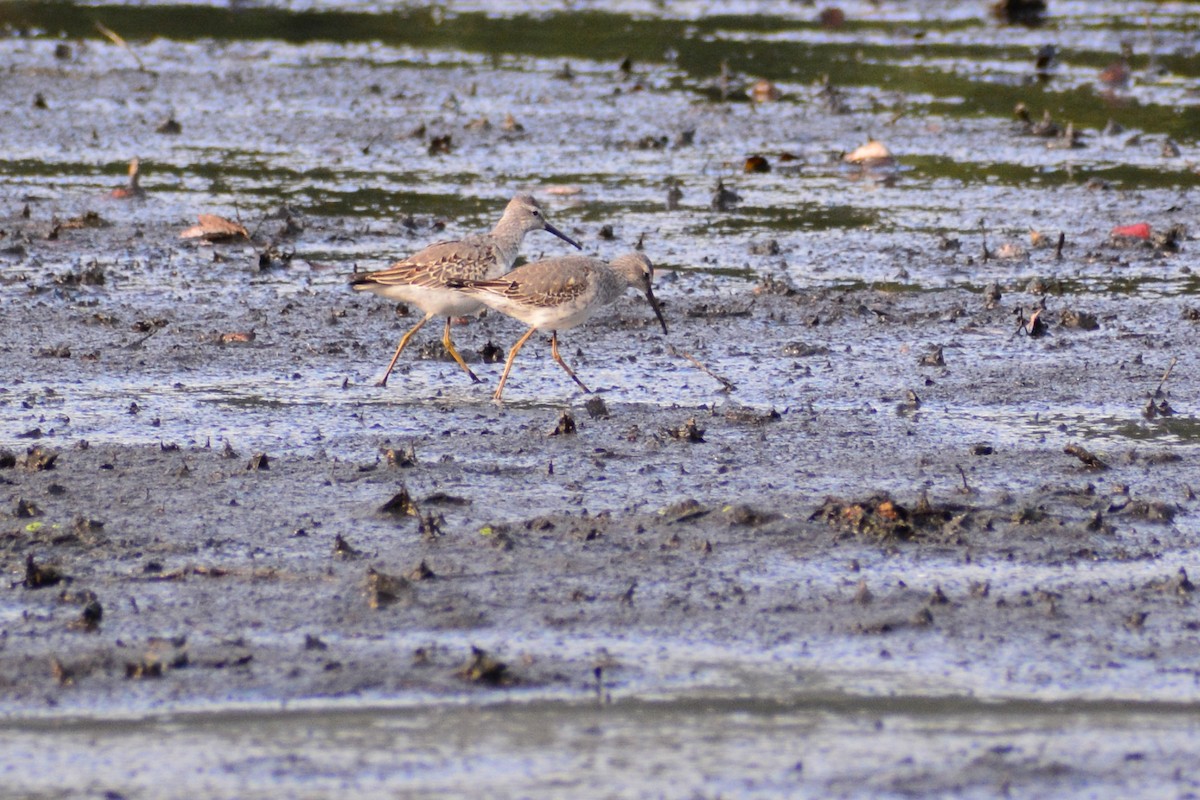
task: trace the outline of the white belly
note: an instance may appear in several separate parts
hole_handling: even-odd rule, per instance
[[[448,289],[431,289],[410,285],[395,285],[367,284],[357,288],[368,291],[387,299],[415,306],[425,313],[444,317],[463,316],[478,313],[484,306],[479,301],[461,292]]]

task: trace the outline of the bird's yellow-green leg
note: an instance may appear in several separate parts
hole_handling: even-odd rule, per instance
[[[559,354],[557,335],[557,331],[553,331],[551,340],[552,350],[552,357],[582,389],[586,393],[590,393],[590,391],[577,376],[573,370],[569,367]]]
[[[481,381],[468,366],[454,347],[450,337],[451,327],[451,321],[449,317],[446,320],[443,339],[443,345],[447,351],[469,376],[473,382],[478,383]]]
[[[514,345],[510,352],[498,386],[493,396],[494,401],[499,402],[506,382],[514,362],[516,355],[536,330],[536,327],[531,327]]]
[[[423,318],[401,338],[400,342],[383,377],[376,385],[382,387],[386,386],[389,377],[402,351],[406,347],[412,336],[432,318],[433,314],[428,314]]]

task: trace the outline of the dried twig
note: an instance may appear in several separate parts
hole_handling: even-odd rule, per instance
[[[728,392],[732,392],[736,389],[736,385],[730,380],[715,373],[689,353],[677,350],[673,345],[668,345],[668,352],[673,356],[685,359],[707,375],[719,382],[722,386],[723,391]]]
[[[140,58],[120,35],[97,20],[94,25],[98,31],[116,45],[130,54],[138,64],[139,71],[146,72],[146,67]]]
[[[1178,358],[1173,356],[1159,383],[1142,410],[1142,414],[1145,419],[1151,420],[1157,417],[1167,417],[1175,413],[1165,398],[1163,388],[1177,362]],[[1157,404],[1155,399],[1160,400]]]
[[[974,492],[968,483],[965,471],[961,466],[956,464],[956,468],[960,474],[962,482],[962,486],[959,491],[963,494],[970,494]]]
[[[1172,358],[1152,396],[1156,398],[1161,397],[1163,388],[1177,362],[1177,357],[1172,357]]]

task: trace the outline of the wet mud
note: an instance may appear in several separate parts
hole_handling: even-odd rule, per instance
[[[310,32],[308,11],[248,10],[238,34],[184,33],[165,9],[100,5],[95,14],[130,39],[122,49],[73,17],[48,31],[50,6],[23,4],[1,51],[8,69],[0,93],[21,124],[3,126],[0,345],[0,679],[5,782],[25,796],[157,796],[184,771],[176,796],[265,796],[355,788],[360,796],[460,794],[486,773],[497,795],[747,796],[1078,795],[1194,792],[1197,682],[1196,424],[1195,139],[1176,123],[1196,112],[1192,6],[1153,13],[1158,72],[1136,56],[1127,86],[1097,85],[1097,72],[1143,29],[1068,14],[1039,29],[956,15],[845,4],[848,31],[797,8],[690,22],[659,15],[590,12],[626,31],[629,43],[556,36],[573,15],[526,18],[504,7],[493,45],[478,37],[474,11],[363,33],[376,12],[349,8],[336,37]],[[640,246],[653,261],[670,335],[634,293],[562,339],[563,355],[595,393],[582,395],[536,336],[520,354],[500,406],[490,396],[520,325],[495,313],[455,322],[455,343],[484,383],[471,385],[428,326],[384,389],[374,385],[415,312],[350,292],[346,278],[437,240],[487,228],[515,190],[533,190],[556,225],[604,258]],[[1050,132],[1008,115],[1015,97],[1080,132]],[[230,220],[219,236],[180,237],[204,213]],[[141,195],[111,198],[137,155]],[[523,255],[562,255],[557,239],[531,234]],[[1061,51],[1047,80],[1033,53],[1051,39]],[[798,53],[823,56],[828,81],[792,65]],[[307,33],[274,37],[257,28],[283,18]],[[870,139],[886,146],[843,159]]]

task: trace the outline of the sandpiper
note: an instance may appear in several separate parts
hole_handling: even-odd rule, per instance
[[[551,330],[551,356],[585,392],[591,392],[559,355],[557,331],[573,328],[585,322],[601,307],[614,301],[632,286],[645,294],[666,335],[667,326],[660,307],[652,292],[653,264],[642,253],[631,253],[619,257],[610,263],[583,255],[552,258],[524,265],[497,279],[451,281],[451,285],[481,300],[489,306],[531,326],[512,348],[493,398],[499,401],[516,355],[536,330]]]
[[[446,322],[442,341],[447,351],[475,383],[480,381],[453,346],[450,335],[450,318],[476,313],[484,307],[477,299],[447,286],[449,281],[483,280],[501,275],[513,267],[525,234],[537,230],[546,230],[581,250],[579,244],[545,220],[540,205],[530,194],[518,194],[509,202],[501,219],[490,233],[469,236],[463,239],[436,243],[380,271],[351,275],[350,284],[356,290],[369,291],[386,298],[414,305],[424,312],[424,317],[402,337],[384,375],[377,385],[385,386],[398,358],[413,335],[434,316],[445,316]]]

